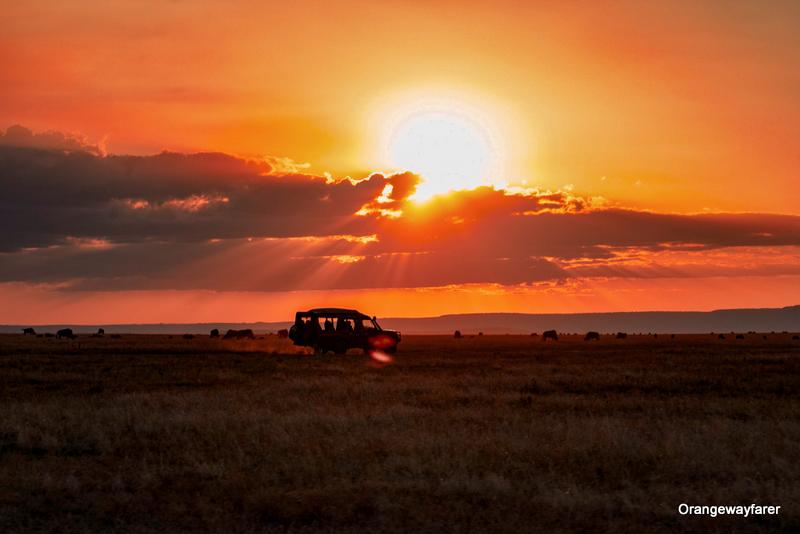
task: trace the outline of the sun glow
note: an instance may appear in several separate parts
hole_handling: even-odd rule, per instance
[[[410,171],[420,175],[423,179],[412,199],[423,201],[435,195],[457,190],[471,189],[484,185],[504,185],[503,177],[507,156],[506,137],[500,135],[500,126],[499,114],[488,105],[475,105],[474,99],[425,95],[417,93],[384,104],[384,112],[380,114],[379,158],[381,162],[395,170]]]

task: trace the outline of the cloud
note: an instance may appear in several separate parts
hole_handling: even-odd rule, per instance
[[[396,183],[401,190],[411,178],[375,175],[359,181],[331,181],[324,177],[309,175],[274,175],[271,166],[264,161],[246,160],[219,153],[182,154],[164,153],[153,156],[98,156],[83,152],[46,151],[29,148],[0,146],[0,183],[3,193],[0,203],[0,225],[14,230],[0,234],[0,251],[11,251],[29,247],[41,247],[60,243],[67,237],[98,237],[117,242],[135,242],[148,240],[195,241],[213,238],[320,236],[336,234],[372,234],[366,219],[355,215],[358,210],[378,197],[387,184]]]
[[[0,134],[0,146],[9,146],[35,148],[47,150],[86,152],[95,155],[103,155],[106,149],[100,144],[92,144],[85,137],[53,131],[35,133],[29,129],[19,125],[13,125]]]
[[[53,133],[49,148],[0,143],[0,254],[0,282],[56,283],[74,289],[198,289],[278,291],[282,290],[428,287],[458,284],[527,284],[587,277],[699,276],[703,273],[728,276],[746,273],[794,273],[792,251],[771,262],[759,260],[759,253],[800,247],[800,216],[761,214],[665,214],[610,208],[569,191],[479,188],[436,197],[425,203],[409,201],[421,179],[412,173],[370,174],[362,179],[338,179],[301,173],[276,159],[246,159],[218,153],[119,156],[66,148],[72,141]],[[3,138],[38,137],[8,128]],[[747,247],[747,266],[733,259]],[[728,257],[713,251],[730,250]]]
[[[396,218],[403,215],[403,210],[406,206],[406,200],[415,192],[420,181],[418,176],[409,172],[404,172],[385,176],[379,173],[373,173],[366,179],[385,183],[380,195],[371,200],[359,209],[355,214],[360,216],[371,215],[382,217]]]

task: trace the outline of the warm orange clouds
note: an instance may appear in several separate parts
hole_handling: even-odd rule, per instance
[[[792,304],[800,296],[793,286],[800,274],[800,216],[761,214],[664,214],[611,207],[571,191],[480,187],[417,202],[410,200],[421,178],[411,173],[371,174],[358,180],[281,172],[267,161],[247,160],[219,153],[131,156],[99,155],[76,144],[78,140],[53,133],[43,136],[16,127],[0,137],[0,185],[5,194],[0,203],[0,224],[15,231],[0,234],[0,290],[18,316],[40,315],[66,322],[68,310],[87,321],[97,321],[97,315],[141,317],[143,321],[211,320],[206,312],[230,319],[281,318],[310,300],[321,305],[359,303],[388,315],[436,314],[457,311],[597,311],[607,309],[704,309],[732,305],[747,306]],[[175,306],[157,307],[146,303],[167,297]],[[252,312],[269,301],[269,309]]]

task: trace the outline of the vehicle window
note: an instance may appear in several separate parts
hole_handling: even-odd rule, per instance
[[[340,317],[336,321],[336,331],[341,332],[348,333],[353,331],[353,324],[352,320],[345,318]]]

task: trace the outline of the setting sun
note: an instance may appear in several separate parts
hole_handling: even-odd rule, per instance
[[[414,198],[423,200],[437,194],[455,190],[468,189],[487,183],[497,162],[497,155],[489,135],[480,125],[466,116],[453,111],[441,110],[424,110],[408,117],[394,127],[387,147],[390,164],[420,174],[424,180],[419,186]]]
[[[430,87],[401,93],[383,103],[382,109],[374,118],[374,131],[378,132],[377,150],[379,163],[397,171],[410,171],[421,176],[421,182],[411,200],[424,201],[435,195],[454,191],[471,189],[484,185],[505,185],[506,179],[505,172],[508,166],[510,136],[501,113],[485,99],[450,88]]]

